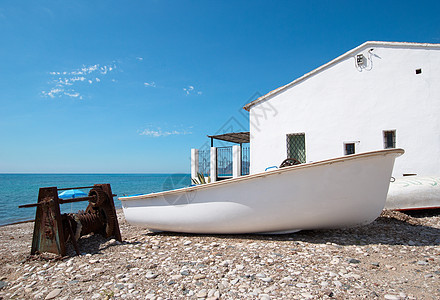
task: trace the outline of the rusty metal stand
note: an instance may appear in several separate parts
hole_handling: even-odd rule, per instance
[[[64,256],[66,253],[66,242],[70,239],[78,256],[80,252],[77,242],[79,237],[92,233],[97,233],[102,235],[107,238],[113,235],[118,241],[122,241],[114,203],[111,189],[110,184],[96,184],[89,187],[67,188],[59,189],[56,187],[39,188],[38,203],[19,206],[20,208],[27,207],[37,207],[36,214],[31,252],[31,255],[44,252],[49,252]],[[60,204],[76,202],[89,201],[86,211],[81,211],[76,214],[60,214]],[[58,197],[58,190],[81,189],[86,188],[91,188],[87,197],[63,200]]]

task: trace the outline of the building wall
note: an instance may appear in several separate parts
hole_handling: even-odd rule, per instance
[[[396,130],[396,146],[405,149],[406,154],[397,159],[393,175],[398,176],[407,173],[415,173],[421,175],[440,175],[440,48],[366,45],[357,52],[324,69],[283,91],[251,107],[250,112],[251,147],[251,173],[263,172],[269,166],[278,165],[287,157],[286,142],[286,134],[295,133],[305,133],[307,162],[320,160],[344,155],[344,142],[356,142],[356,153],[384,149],[383,130]],[[361,53],[367,58],[367,64],[361,69],[356,66],[356,55]],[[416,74],[416,69],[422,69],[422,74]]]

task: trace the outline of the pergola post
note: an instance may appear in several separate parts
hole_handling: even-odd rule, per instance
[[[232,146],[232,157],[233,161],[232,168],[232,177],[235,178],[241,176],[241,167],[242,169],[241,162],[241,145],[236,145]]]
[[[217,181],[217,148],[215,147],[211,147],[210,150],[210,176],[211,182],[213,182]]]
[[[194,179],[198,178],[199,168],[199,151],[200,150],[192,148],[194,149],[191,149],[191,178]]]

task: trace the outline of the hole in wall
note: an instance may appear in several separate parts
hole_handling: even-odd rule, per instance
[[[415,72],[417,74],[421,74],[422,73],[422,69],[420,68],[418,69],[416,69]]]

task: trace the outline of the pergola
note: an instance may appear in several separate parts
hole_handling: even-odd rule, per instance
[[[211,140],[211,147],[213,147],[213,143],[214,139],[225,141],[242,145],[244,143],[249,143],[250,141],[250,132],[238,132],[236,133],[227,133],[219,135],[207,136],[212,139]]]

